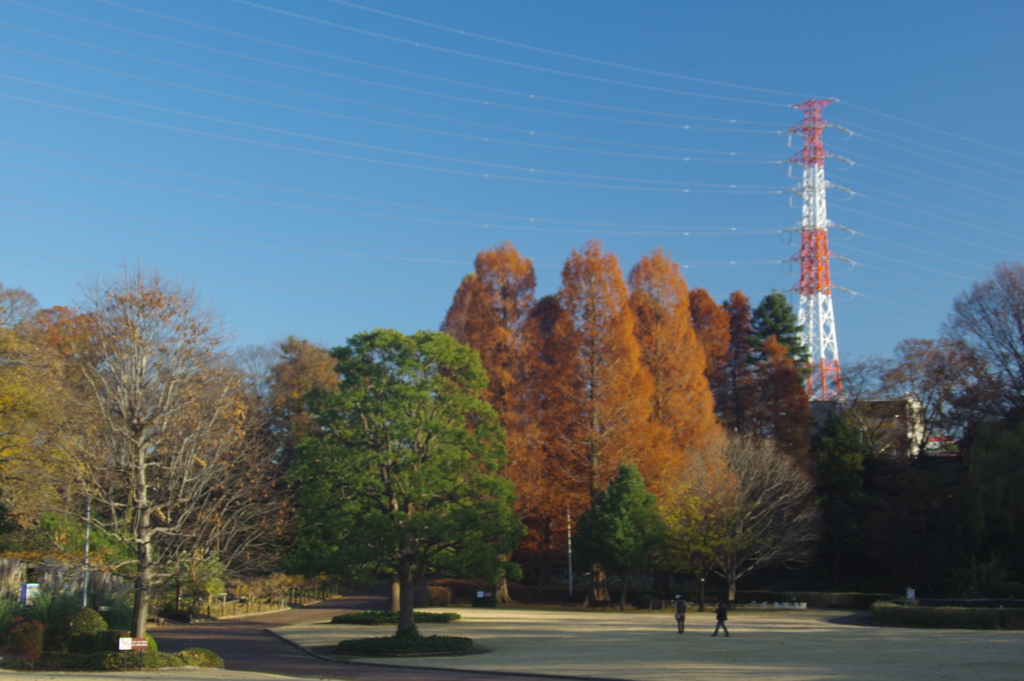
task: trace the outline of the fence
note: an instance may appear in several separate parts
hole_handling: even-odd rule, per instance
[[[245,597],[229,600],[227,594],[213,597],[207,601],[204,608],[199,608],[208,617],[227,617],[275,611],[298,605],[303,605],[347,594],[362,585],[346,584],[338,582],[325,582],[314,586],[292,588],[283,593],[261,598]]]

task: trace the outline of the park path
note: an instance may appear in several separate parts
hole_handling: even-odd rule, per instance
[[[328,620],[336,614],[386,608],[386,587],[372,589],[353,596],[333,599],[286,611],[231,620],[185,625],[171,625],[148,630],[156,640],[161,651],[174,652],[191,647],[204,647],[224,658],[226,669],[310,678],[346,679],[352,681],[518,681],[536,681],[536,677],[478,672],[460,672],[412,669],[328,661],[317,658],[267,632],[269,628]]]

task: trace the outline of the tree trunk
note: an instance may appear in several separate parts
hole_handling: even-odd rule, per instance
[[[151,547],[147,544],[142,544],[137,552],[139,557],[138,570],[134,585],[134,599],[132,617],[131,636],[137,638],[146,637],[146,628],[152,584]]]
[[[621,592],[620,609],[623,613],[626,608],[627,599],[628,595],[628,572],[624,571],[621,575],[622,588]]]
[[[398,575],[393,573],[388,576],[389,586],[389,600],[388,609],[392,612],[400,612],[400,585]]]
[[[494,587],[494,596],[496,604],[507,604],[513,602],[508,590],[508,581],[506,575],[503,573]]]
[[[591,567],[587,598],[583,605],[597,606],[595,604],[601,602],[606,603],[611,600],[607,585],[606,575],[604,569],[598,564],[593,564]]]
[[[397,631],[399,634],[415,628],[414,601],[415,578],[412,567],[411,559],[402,557],[399,561],[398,566],[398,579],[400,587],[400,601],[399,618]]]
[[[730,604],[735,603],[736,595],[736,578],[734,574],[730,574],[728,581],[728,592],[727,599]]]
[[[705,612],[705,579],[703,576],[700,580],[699,603],[699,612]]]

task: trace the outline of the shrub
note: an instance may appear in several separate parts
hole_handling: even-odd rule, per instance
[[[877,623],[890,626],[960,629],[1000,629],[1000,610],[985,608],[927,607],[903,606],[888,602],[877,602],[872,607],[872,620]]]
[[[202,648],[189,648],[176,654],[186,665],[210,668],[224,668],[224,662],[221,657],[209,650]]]
[[[386,624],[397,624],[399,620],[399,613],[388,611],[375,611],[370,610],[357,613],[349,613],[333,617],[331,623],[338,624],[377,625]],[[448,623],[462,619],[458,613],[436,613],[414,612],[415,621],[419,623]]]
[[[36,596],[32,603],[25,608],[25,612],[30,618],[41,622],[46,625],[60,626],[65,616],[74,611],[81,609],[81,595],[60,590],[42,590]]]
[[[53,625],[45,625],[43,637],[43,651],[66,652],[67,644],[67,638],[62,635],[60,627]]]
[[[411,656],[427,654],[461,654],[469,651],[473,644],[472,639],[462,637],[436,636],[422,637],[415,627],[390,637],[385,637],[340,641],[335,650],[336,654],[350,655]]]
[[[30,662],[36,660],[43,651],[43,637],[45,625],[37,621],[19,618],[11,624],[9,631],[10,647],[14,653],[22,656]]]
[[[440,586],[428,586],[429,598],[429,606],[438,607],[442,607],[450,605],[452,597],[452,591],[446,587]]]
[[[97,634],[86,633],[74,634],[67,638],[67,652],[71,653],[90,654],[97,651],[96,644]]]
[[[9,597],[0,597],[0,631],[6,632],[10,624],[16,613],[20,609],[20,604],[17,599]]]
[[[85,608],[66,614],[62,620],[60,626],[62,633],[68,636],[80,634],[95,634],[108,628],[107,623],[98,612],[90,608]]]
[[[96,635],[95,642],[95,646],[93,652],[117,651],[119,646],[119,638],[130,636],[130,631],[126,630],[112,629],[107,629]]]

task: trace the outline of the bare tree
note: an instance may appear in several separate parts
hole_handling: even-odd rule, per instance
[[[226,338],[216,315],[202,305],[192,289],[134,269],[106,286],[98,284],[88,293],[89,330],[75,348],[75,360],[84,378],[84,407],[96,416],[91,424],[82,425],[73,455],[79,492],[92,501],[94,530],[102,531],[128,548],[130,556],[115,567],[134,578],[133,636],[144,636],[152,589],[166,579],[180,576],[203,564],[231,564],[247,558],[275,536],[278,509],[268,491],[277,473],[270,448],[260,436],[261,412],[245,389],[243,374],[226,363],[221,351]]]
[[[795,464],[791,457],[780,452],[771,441],[745,437],[732,437],[725,446],[724,457],[725,471],[693,475],[697,485],[693,488],[703,499],[704,511],[717,519],[714,541],[706,542],[714,557],[714,571],[727,581],[729,601],[735,601],[737,580],[756,569],[779,564],[798,564],[810,560],[819,532],[819,512],[812,501],[813,485],[808,475]]]
[[[988,391],[984,391],[975,398],[975,408],[981,415],[1000,416],[1024,408],[1024,265],[1017,263],[1003,263],[996,266],[992,278],[973,284],[971,289],[956,298],[944,330],[947,336],[964,344],[985,367]]]

